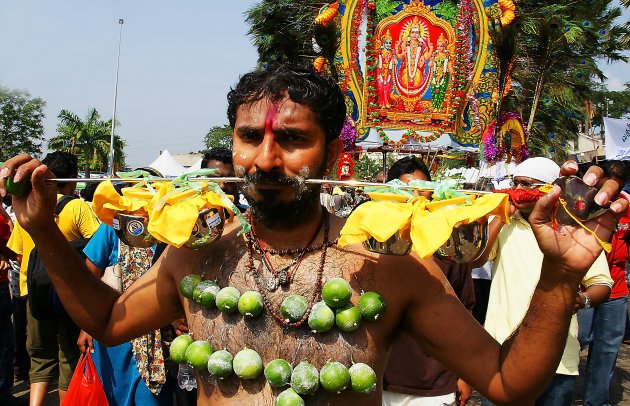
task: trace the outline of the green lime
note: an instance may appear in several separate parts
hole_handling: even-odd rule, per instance
[[[348,368],[339,362],[327,362],[320,370],[320,384],[326,391],[339,393],[344,390],[350,385],[351,381],[350,372],[349,374]]]
[[[240,351],[234,356],[233,363],[233,368],[236,375],[243,379],[255,379],[262,373],[263,369],[262,359],[256,351],[247,348]]]
[[[170,357],[172,361],[178,363],[182,363],[186,362],[186,351],[188,347],[193,341],[192,337],[188,334],[184,334],[176,337],[172,342],[170,348]]]
[[[262,313],[263,309],[263,304],[262,297],[260,293],[255,291],[245,291],[238,301],[238,309],[241,315],[252,318],[258,316]]]
[[[286,360],[280,359],[275,359],[270,362],[266,365],[264,369],[264,373],[265,377],[269,383],[272,387],[279,388],[284,386],[290,383],[292,368],[290,364]]]
[[[215,299],[217,308],[221,311],[227,313],[235,313],[238,309],[238,302],[240,297],[240,293],[236,288],[232,287],[225,287],[220,290],[217,294]]]
[[[215,297],[218,292],[220,288],[215,281],[203,280],[194,287],[193,292],[193,300],[198,303],[205,308],[211,308],[215,306]]]
[[[292,323],[296,322],[302,319],[307,310],[308,306],[308,300],[304,297],[300,295],[291,295],[284,299],[282,303],[280,308],[282,316],[287,320]]]
[[[369,393],[373,391],[376,387],[377,383],[377,379],[376,375],[374,371],[371,367],[366,364],[362,363],[358,363],[353,365],[349,368],[349,372],[351,379],[351,385],[353,390],[360,393]]]
[[[30,179],[23,179],[19,182],[14,182],[13,176],[9,176],[5,181],[5,189],[7,193],[18,197],[22,197],[27,195],[32,188],[32,183],[31,185]]]
[[[208,360],[213,352],[213,348],[209,342],[204,340],[197,340],[190,344],[186,350],[185,357],[187,362],[194,368],[198,370],[202,370],[207,369]]]
[[[319,386],[319,376],[317,368],[306,361],[303,361],[295,367],[291,376],[291,386],[299,395],[311,395],[315,393]]]
[[[386,310],[387,305],[383,298],[376,292],[369,291],[362,294],[358,302],[357,306],[360,312],[363,319],[370,321],[374,321],[383,316]]]
[[[179,287],[181,294],[188,299],[192,299],[195,286],[201,282],[202,282],[201,276],[193,274],[189,274],[184,277],[180,282]]]
[[[215,352],[210,356],[207,364],[208,372],[212,375],[220,379],[230,376],[233,372],[232,364],[233,360],[233,356],[226,350],[220,350]]]
[[[304,400],[297,393],[294,389],[288,388],[279,394],[276,400],[275,406],[304,406],[305,404]]]
[[[326,303],[322,301],[314,304],[308,318],[308,324],[312,331],[322,333],[330,330],[334,326],[335,322],[335,315],[333,311],[325,304]]]
[[[345,307],[337,310],[336,313],[335,320],[337,327],[346,332],[351,332],[356,330],[359,328],[361,321],[361,314],[358,308],[351,305]]]
[[[327,282],[323,287],[322,294],[323,299],[327,305],[333,308],[339,308],[345,306],[349,302],[352,295],[352,290],[350,284],[345,280],[341,278],[333,278]]]

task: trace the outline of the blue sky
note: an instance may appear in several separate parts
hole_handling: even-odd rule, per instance
[[[55,136],[58,112],[66,108],[82,117],[94,106],[106,120],[112,113],[119,28],[118,19],[124,18],[118,97],[117,118],[122,125],[116,130],[127,142],[127,163],[133,167],[145,165],[157,158],[160,150],[167,149],[172,153],[185,153],[202,149],[204,135],[211,126],[226,124],[226,93],[239,77],[256,66],[256,53],[247,36],[243,14],[256,0],[215,1],[210,0],[165,1],[161,0],[69,0],[57,1],[35,0],[0,0],[0,86],[26,90],[46,101],[45,134],[47,138]],[[617,90],[630,80],[630,64],[602,65],[608,77],[611,89]],[[629,19],[630,13],[624,12],[624,21]]]

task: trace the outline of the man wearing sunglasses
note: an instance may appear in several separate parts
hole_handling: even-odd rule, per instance
[[[516,167],[511,188],[523,191],[512,198],[513,211],[509,224],[504,224],[497,218],[490,224],[489,254],[487,258],[494,260],[494,266],[487,313],[484,327],[497,341],[502,342],[510,337],[523,319],[541,274],[539,265],[542,261],[543,255],[535,241],[534,234],[527,219],[532,212],[537,200],[539,186],[552,183],[559,175],[560,167],[548,158],[538,157],[528,159]],[[563,355],[554,378],[541,397],[537,398],[536,405],[554,406],[571,405],[573,399],[578,372],[579,352],[577,317],[573,315]],[[596,260],[581,282],[583,292],[576,292],[575,310],[597,305],[605,301],[610,293],[612,283],[605,257],[602,253]]]

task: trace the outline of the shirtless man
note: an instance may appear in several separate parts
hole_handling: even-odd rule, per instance
[[[299,180],[306,177],[319,178],[329,172],[343,145],[338,137],[345,117],[344,96],[336,85],[310,71],[281,65],[277,70],[246,74],[228,97],[228,116],[233,127],[233,154],[236,173],[248,179],[243,191],[249,200],[255,235],[239,236],[233,227],[220,240],[200,251],[168,248],[153,268],[121,295],[95,278],[67,243],[53,221],[55,185],[45,180],[54,176],[40,162],[25,154],[12,158],[0,170],[0,179],[15,174],[15,181],[31,177],[34,189],[27,196],[13,199],[18,220],[34,238],[65,307],[81,327],[108,345],[115,345],[169,323],[185,312],[195,339],[208,339],[215,348],[226,348],[233,354],[247,346],[259,352],[265,364],[275,358],[285,358],[294,365],[305,359],[319,368],[329,359],[349,364],[362,361],[373,367],[381,383],[392,337],[402,328],[413,336],[424,349],[495,403],[531,404],[551,379],[562,352],[579,282],[602,248],[585,230],[565,226],[560,234],[549,225],[551,209],[558,196],[558,188],[540,201],[529,219],[545,257],[541,278],[529,311],[517,333],[502,346],[492,339],[457,299],[440,269],[431,261],[422,261],[414,256],[383,256],[364,251],[360,245],[342,249],[325,244],[337,236],[345,220],[327,214],[319,203],[319,188],[305,187]],[[291,293],[311,298],[320,291],[322,283],[334,277],[344,277],[354,289],[352,302],[356,304],[361,290],[379,292],[389,304],[385,316],[375,322],[364,322],[356,332],[344,333],[337,329],[315,335],[305,326],[287,328],[271,314],[278,314],[281,301]],[[216,309],[203,310],[178,293],[179,280],[193,272],[207,279],[217,279],[220,286],[235,286],[239,291],[258,290],[270,304],[261,317],[245,321],[241,316],[220,314]],[[200,373],[198,404],[272,404],[279,391],[270,387],[262,377],[249,381],[233,377],[218,382]],[[273,276],[255,247],[259,240],[276,271],[290,264],[294,255],[278,255],[276,250],[288,249],[299,252],[312,241],[311,245],[287,286],[268,291],[266,282]],[[347,390],[337,395],[320,389],[306,401],[311,404],[344,404],[381,405],[381,384],[368,396]],[[587,224],[605,239],[609,239],[618,213],[626,212],[627,202],[615,201],[610,212]],[[603,172],[596,168],[588,170],[602,186],[598,197],[608,202],[619,186],[613,182],[599,182]],[[574,173],[578,166],[569,163],[563,173]],[[0,184],[0,193],[4,193],[4,179]]]

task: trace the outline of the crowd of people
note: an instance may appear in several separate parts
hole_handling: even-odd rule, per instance
[[[474,387],[488,404],[570,405],[573,401],[581,347],[589,349],[584,398],[587,405],[610,405],[609,391],[616,358],[626,332],[628,297],[625,268],[628,261],[628,196],[620,191],[627,178],[625,167],[617,162],[601,168],[593,166],[580,173],[585,183],[599,189],[594,201],[611,209],[584,223],[593,233],[576,226],[558,226],[552,223],[559,187],[538,199],[511,200],[509,222],[490,218],[487,249],[475,262],[457,263],[439,257],[389,256],[368,252],[359,246],[340,248],[334,244],[347,216],[370,198],[361,187],[305,187],[299,179],[328,177],[343,146],[339,136],[346,114],[344,97],[337,84],[308,69],[284,65],[246,74],[228,95],[228,118],[234,131],[231,150],[216,148],[205,154],[202,167],[216,169],[215,175],[244,177],[244,185],[220,184],[251,223],[251,232],[241,234],[235,225],[227,225],[220,240],[197,251],[158,244],[149,248],[131,247],[119,239],[111,226],[99,223],[85,196],[73,199],[75,183],[51,183],[46,179],[78,177],[77,157],[67,152],[51,152],[41,162],[27,155],[15,156],[0,166],[0,192],[3,197],[0,231],[0,403],[9,405],[14,378],[30,381],[30,405],[42,405],[51,382],[57,382],[62,403],[81,352],[90,351],[110,405],[274,404],[278,390],[264,384],[264,378],[211,380],[206,372],[196,372],[196,390],[180,385],[182,366],[170,362],[168,344],[178,335],[189,333],[233,354],[244,348],[254,348],[265,362],[290,355],[293,360],[306,360],[319,368],[332,358],[348,365],[359,362],[369,364],[380,378],[375,390],[369,394],[316,392],[306,400],[312,404],[465,405]],[[289,294],[310,297],[309,309],[320,296],[323,283],[341,277],[351,284],[353,301],[364,291],[376,291],[387,301],[387,313],[376,323],[367,323],[356,333],[332,332],[314,335],[302,324],[290,325],[274,312]],[[262,295],[268,315],[250,320],[214,316],[180,295],[179,282],[190,273],[242,291],[255,290]],[[50,318],[34,318],[28,291],[29,259],[36,247],[64,310]],[[520,163],[513,175],[513,188],[523,196],[563,176],[578,174],[580,168],[571,161],[561,167],[547,158],[535,157]],[[422,160],[408,155],[373,177],[373,182],[431,180],[431,174]],[[15,181],[30,178],[33,188],[26,196],[7,196],[5,180],[12,175]],[[281,289],[260,284],[286,266],[292,277]],[[81,255],[67,242],[86,239]],[[604,255],[599,240],[612,240],[612,250]],[[154,168],[142,168],[159,177]],[[430,190],[420,194],[431,199]]]

